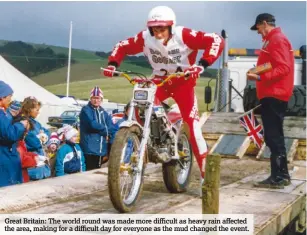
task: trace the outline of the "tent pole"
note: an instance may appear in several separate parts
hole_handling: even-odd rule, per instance
[[[71,56],[71,50],[72,34],[72,20],[70,23],[70,31],[69,44],[69,48],[68,63],[67,78],[67,84],[66,97],[70,96],[69,95],[69,90],[70,76],[70,72]]]

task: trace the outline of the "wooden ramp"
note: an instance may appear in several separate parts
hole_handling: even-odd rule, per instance
[[[247,138],[246,132],[239,122],[239,116],[243,113],[231,113],[219,112],[217,113],[207,113],[203,114],[204,118],[202,129],[203,135],[206,140],[211,153],[217,153],[226,158],[242,158],[242,156],[247,155],[254,157],[258,160],[268,160],[270,156],[270,150],[264,146],[260,150]],[[292,162],[294,159],[301,160],[306,160],[306,117],[286,117],[284,121],[284,131],[288,162]],[[256,115],[258,121],[262,123],[260,117]]]

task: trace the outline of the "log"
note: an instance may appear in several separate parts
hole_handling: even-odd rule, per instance
[[[205,214],[218,214],[219,212],[219,198],[220,176],[220,166],[221,156],[217,154],[209,154],[206,159],[205,174],[205,178],[204,182],[202,186],[202,213]]]

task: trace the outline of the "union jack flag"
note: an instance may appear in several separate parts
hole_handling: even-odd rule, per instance
[[[254,115],[253,110],[250,112],[249,112],[243,116],[240,117],[240,124],[243,126],[251,140],[255,143],[258,148],[262,148],[261,147],[263,143],[263,137],[264,133],[262,125],[261,126]]]

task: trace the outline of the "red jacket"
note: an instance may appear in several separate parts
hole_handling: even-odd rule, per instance
[[[256,82],[257,94],[259,100],[266,97],[273,97],[280,100],[288,101],[292,95],[294,84],[294,56],[291,44],[279,27],[274,29],[263,39],[264,43],[257,62],[257,66],[269,62],[272,66],[272,70],[271,70],[260,75],[261,80]]]
[[[224,39],[220,36],[214,33],[207,33],[178,26],[173,29],[173,30],[171,39],[164,46],[152,37],[147,29],[137,34],[136,36],[120,42],[116,45],[109,57],[109,63],[115,63],[118,67],[126,55],[134,55],[143,52],[147,58],[153,69],[153,75],[165,76],[166,72],[171,73],[177,72],[180,66],[183,70],[196,63],[196,59],[198,50],[204,50],[201,58],[207,62],[210,67],[213,63],[218,59],[222,52],[224,47]]]
[[[22,170],[23,180],[24,184],[25,182],[29,182],[29,177],[28,173],[27,168],[35,167],[37,164],[35,158],[36,154],[32,152],[28,152],[24,141],[22,140],[18,142],[18,144],[17,149],[21,158]]]

